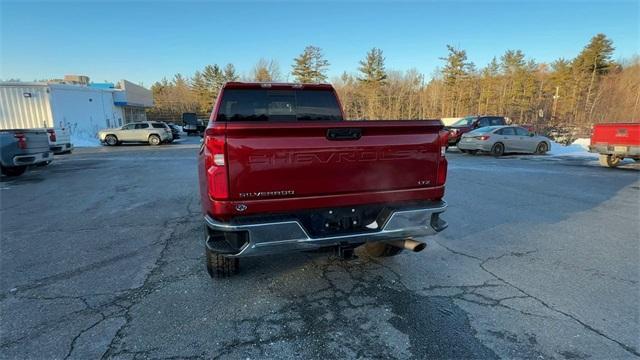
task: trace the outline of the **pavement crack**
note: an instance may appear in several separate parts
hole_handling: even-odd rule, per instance
[[[497,257],[491,257],[486,259],[479,264],[480,268],[498,280],[516,289],[524,294],[540,303],[541,305],[550,310],[571,319],[582,326],[586,329],[606,339],[615,343],[628,352],[636,356],[640,357],[640,353],[637,349],[609,336],[602,331],[586,323],[575,316],[564,311],[558,309],[539,298],[529,293],[512,283],[499,276],[486,268],[485,264],[489,261],[496,260],[508,255],[510,254],[504,254]]]
[[[573,315],[554,307],[543,300],[527,292],[523,289],[510,282],[485,267],[487,262],[501,259],[508,256],[522,257],[537,252],[537,250],[532,250],[521,252],[508,252],[494,257],[490,257],[483,259],[479,257],[454,250],[436,241],[436,243],[452,253],[457,255],[462,256],[480,261],[479,266],[482,270],[503,283],[517,290],[536,301],[549,310],[562,315],[581,325],[586,329],[606,339],[615,343],[628,352],[636,356],[640,357],[640,352],[635,348],[609,336],[602,331],[590,325]],[[526,315],[535,315],[511,308],[499,302],[494,306],[502,306],[522,313]],[[483,303],[479,305],[487,306],[489,304]],[[474,302],[467,299],[461,299],[467,301]]]
[[[66,359],[70,358],[74,351],[77,340],[84,334],[97,326],[105,320],[108,319],[101,313],[100,312],[101,318],[101,319],[89,326],[80,331],[72,340],[68,351],[64,358],[65,359]]]
[[[149,293],[153,292],[153,277],[159,272],[166,263],[162,260],[166,255],[170,240],[172,239],[180,225],[186,224],[193,216],[189,214],[181,217],[170,219],[163,224],[162,228],[171,230],[161,235],[156,243],[160,243],[162,247],[152,269],[147,274],[144,279],[143,283],[140,287],[130,290],[126,296],[117,300],[128,300],[129,304],[125,305],[119,304],[120,308],[124,308],[123,314],[125,321],[116,332],[107,347],[107,349],[103,354],[102,359],[112,357],[115,353],[114,348],[117,342],[124,336],[123,332],[128,326],[132,319],[130,312],[133,306],[134,306]],[[186,207],[188,211],[193,201],[191,198]]]

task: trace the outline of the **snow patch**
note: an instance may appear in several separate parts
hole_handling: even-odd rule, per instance
[[[580,157],[597,158],[598,154],[588,152],[588,147],[590,144],[590,138],[578,138],[571,144],[566,146],[555,142],[551,140],[551,148],[548,154],[552,156],[571,156]]]
[[[74,147],[96,147],[101,146],[100,142],[98,138],[89,136],[85,136],[78,134],[75,134],[71,135],[71,143],[72,143]]]

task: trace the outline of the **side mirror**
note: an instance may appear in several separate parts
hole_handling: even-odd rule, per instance
[[[529,132],[529,136],[531,137],[535,136],[535,133],[531,132]]]

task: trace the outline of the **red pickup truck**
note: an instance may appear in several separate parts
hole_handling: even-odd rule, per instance
[[[227,276],[237,271],[240,257],[334,247],[343,258],[352,258],[354,248],[364,245],[371,256],[392,256],[404,250],[421,251],[426,245],[415,238],[436,233],[445,229],[448,224],[439,216],[448,207],[443,200],[447,170],[445,154],[447,135],[440,120],[392,121],[343,121],[343,112],[332,85],[320,84],[309,85],[229,82],[221,89],[201,146],[198,165],[201,202],[204,218],[204,238],[207,270],[212,277]]]
[[[615,167],[619,165],[622,159],[629,158],[640,161],[640,123],[604,123],[594,125],[592,131],[589,151],[600,154],[600,164],[609,167]]]

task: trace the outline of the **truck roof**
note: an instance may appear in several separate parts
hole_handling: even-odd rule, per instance
[[[285,90],[288,89],[299,89],[303,88],[305,89],[328,90],[332,90],[333,86],[331,84],[319,83],[308,84],[296,83],[289,83],[267,82],[228,82],[224,84],[224,89],[258,89],[265,88]]]

